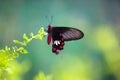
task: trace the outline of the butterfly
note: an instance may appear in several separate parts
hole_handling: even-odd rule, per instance
[[[51,42],[51,38],[52,40],[52,52],[56,54],[59,54],[62,49],[63,51],[63,48],[65,44],[64,40],[65,41],[77,40],[83,38],[84,34],[81,30],[75,28],[69,27],[62,27],[56,26],[52,27],[51,25],[48,25],[48,32],[47,30],[48,34],[47,40],[48,46]]]

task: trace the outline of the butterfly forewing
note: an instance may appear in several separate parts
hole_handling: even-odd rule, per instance
[[[61,33],[64,39],[64,41],[76,40],[80,39],[84,36],[83,32],[77,29],[69,27],[53,27],[53,31],[52,29],[53,33],[53,35],[56,34],[60,34]],[[54,36],[53,37],[54,39]]]

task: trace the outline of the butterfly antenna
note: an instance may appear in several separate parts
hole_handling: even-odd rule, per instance
[[[51,16],[51,19],[49,24],[51,24],[53,20],[53,16]],[[48,32],[48,26],[46,26],[45,29],[46,32]],[[49,21],[48,18],[48,16],[45,16],[46,20]]]
[[[44,28],[45,32],[48,32],[48,26],[45,26],[45,30]],[[45,16],[45,18],[47,21],[48,22],[49,22],[48,17],[49,16]]]
[[[51,16],[51,19],[50,24],[52,24],[53,18],[53,16]]]
[[[49,22],[48,17],[49,16],[45,16],[45,17],[47,21],[48,22]]]

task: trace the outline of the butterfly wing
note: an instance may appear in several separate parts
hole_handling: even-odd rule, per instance
[[[76,40],[80,39],[84,36],[83,32],[78,29],[69,27],[53,27],[53,34],[56,33],[61,33],[64,39],[64,41]]]
[[[57,54],[59,54],[60,50],[62,50],[64,45],[64,39],[61,33],[55,33],[57,34],[53,34],[52,37],[52,51]]]
[[[77,29],[68,27],[53,27],[52,30],[52,51],[57,54],[61,51],[59,50],[62,50],[64,46],[64,41],[77,40],[83,37],[84,33],[83,35],[83,32]]]

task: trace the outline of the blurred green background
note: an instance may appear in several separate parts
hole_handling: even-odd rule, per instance
[[[18,59],[16,60],[20,63],[15,62],[12,66],[17,69],[13,70],[14,75],[13,73],[11,80],[120,80],[120,49],[119,43],[120,38],[119,34],[120,30],[120,1],[118,0],[0,0],[0,48],[2,48],[6,45],[11,46],[15,45],[13,43],[14,38],[15,39],[22,40],[22,37],[23,33],[29,34],[31,32],[37,33],[37,32],[41,26],[42,27],[47,28],[47,26],[50,22],[51,18],[51,16],[53,16],[53,20],[51,25],[56,26],[65,26],[77,28],[83,31],[85,35],[83,39],[76,41],[65,42],[64,50],[58,55],[55,55],[52,51],[51,45],[47,45],[47,35],[42,41],[34,40],[26,47],[28,49],[29,53],[30,54],[24,55],[20,55]],[[17,72],[18,74],[22,78],[16,78]]]

